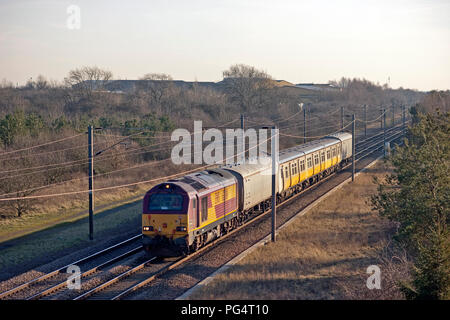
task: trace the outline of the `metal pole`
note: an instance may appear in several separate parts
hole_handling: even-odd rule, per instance
[[[365,128],[365,138],[367,135],[367,105],[364,105],[364,120],[365,126],[364,124]]]
[[[395,107],[396,106],[392,105],[392,127],[394,127],[395,123]]]
[[[306,143],[306,105],[305,105],[303,110],[304,112],[304,121],[303,125],[304,125],[303,129],[304,143]]]
[[[341,130],[343,130],[344,126],[344,108],[345,107],[341,106]]]
[[[384,157],[386,157],[386,150],[387,152],[386,147],[386,113],[384,108],[383,111],[383,143]]]
[[[271,142],[272,164],[272,233],[271,238],[272,242],[276,242],[276,233],[275,235],[276,229],[276,180],[277,166],[278,148],[278,144],[277,142],[278,138],[276,126],[273,125],[271,135]]]
[[[383,129],[383,110],[385,109],[381,108],[380,112],[381,110],[380,121],[380,129]]]
[[[353,114],[352,117],[352,181],[354,181],[355,175],[355,134],[356,128],[355,123],[356,125],[355,118],[355,114]]]
[[[93,225],[94,203],[94,196],[93,169],[93,128],[92,126],[88,126],[88,146],[89,168],[89,221],[89,239],[93,241],[93,232],[94,234]]]
[[[402,109],[402,118],[403,126],[402,124],[403,128],[402,128],[403,130],[403,134],[405,133],[405,129],[406,115],[406,108],[403,104]]]
[[[245,161],[245,152],[246,148],[245,143],[245,138],[244,131],[245,125],[244,120],[244,116],[245,115],[241,114],[241,127],[242,133],[241,142],[243,146],[243,153],[242,162],[244,165]]]

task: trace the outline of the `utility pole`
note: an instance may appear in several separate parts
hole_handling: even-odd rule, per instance
[[[276,178],[278,158],[278,131],[274,125],[271,131],[271,142],[272,164],[272,233],[271,238],[272,242],[276,242],[276,236],[275,231],[276,233]]]
[[[383,129],[383,115],[384,109],[382,108],[381,108],[380,112],[381,110],[380,121],[380,129]]]
[[[94,203],[94,196],[93,165],[93,128],[92,126],[88,126],[88,147],[89,169],[89,239],[93,241],[93,236],[94,230],[93,225]]]
[[[304,143],[306,143],[306,105],[303,110],[304,111],[304,115],[303,113],[304,117],[302,118],[304,118],[303,129]]]
[[[345,107],[341,106],[341,130],[343,130],[344,126],[344,108]]]
[[[354,181],[355,175],[355,132],[356,127],[355,114],[353,114],[352,117],[352,181]]]
[[[392,127],[394,127],[395,123],[395,105],[392,105]]]
[[[367,105],[364,105],[364,118],[365,134],[365,138],[367,135]]]
[[[242,133],[241,142],[243,146],[243,153],[242,162],[244,165],[245,161],[245,153],[246,148],[245,143],[245,136],[244,131],[245,125],[244,118],[244,114],[241,114],[241,118],[240,116],[241,122],[241,127]]]
[[[386,111],[387,110],[383,109],[383,143],[384,157],[386,157],[387,150],[386,149]]]
[[[405,129],[406,117],[406,108],[403,104],[402,109],[402,124],[403,134],[405,133]]]

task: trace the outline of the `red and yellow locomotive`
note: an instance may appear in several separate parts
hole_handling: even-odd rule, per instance
[[[189,253],[214,238],[219,237],[232,219],[237,215],[237,191],[236,180],[232,174],[224,170],[217,169],[204,171],[185,176],[179,179],[169,181],[158,185],[151,189],[144,197],[142,222],[143,228],[143,246],[146,251],[158,256],[176,256]]]

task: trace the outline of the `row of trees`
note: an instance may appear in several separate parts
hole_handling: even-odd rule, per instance
[[[353,84],[343,87],[332,96],[317,92],[306,98],[302,96],[303,91],[293,87],[280,87],[270,74],[249,65],[237,64],[222,72],[223,80],[211,86],[201,83],[183,83],[175,81],[169,74],[145,73],[131,90],[120,90],[126,81],[114,81],[112,72],[96,67],[82,67],[70,71],[62,83],[47,80],[43,75],[30,80],[25,87],[16,88],[6,81],[0,84],[0,153],[43,143],[85,131],[89,124],[106,129],[103,133],[121,136],[138,134],[141,129],[146,132],[127,140],[127,144],[118,144],[116,149],[119,153],[131,145],[139,147],[148,146],[158,140],[146,139],[158,132],[169,132],[178,127],[191,128],[194,120],[203,120],[205,126],[215,126],[237,118],[240,113],[246,113],[254,123],[270,123],[271,119],[291,118],[291,122],[282,124],[291,126],[299,118],[292,118],[293,113],[299,113],[299,102],[306,103],[310,112],[324,117],[323,121],[316,122],[326,127],[334,121],[326,117],[326,113],[340,104],[353,105],[362,110],[360,105],[348,98],[347,90],[353,90],[359,83],[368,93],[374,87],[380,90],[380,100],[387,104],[392,103],[395,91],[386,90],[367,81],[352,80]],[[19,185],[17,179],[7,179],[3,174],[0,192],[9,193],[85,175],[85,167],[79,166],[64,170],[48,170],[21,180],[25,185]],[[52,163],[77,161],[86,157],[84,148],[53,154],[50,147],[48,155],[37,157],[39,163],[32,163],[31,157],[18,161],[8,161],[6,156],[0,163],[5,170],[20,170]],[[163,153],[159,151],[132,157],[111,158],[95,167],[97,173],[123,168],[140,162],[163,157]],[[77,146],[67,142],[63,148],[69,148]],[[311,125],[309,130],[321,129],[316,125]],[[421,94],[416,92],[413,96],[417,101]],[[367,93],[367,102],[372,97]],[[317,130],[310,135],[318,135]],[[62,148],[59,144],[55,149]]]
[[[373,208],[383,216],[399,224],[396,239],[413,256],[414,266],[412,273],[413,281],[400,283],[401,290],[408,299],[450,299],[450,234],[448,228],[450,212],[450,112],[442,113],[435,110],[442,108],[433,102],[449,101],[450,95],[440,92],[440,98],[436,100],[436,93],[432,92],[415,108],[414,119],[414,124],[410,129],[404,146],[396,148],[396,152],[389,158],[394,168],[394,173],[388,176],[386,181],[378,181],[378,193],[371,198]],[[432,110],[434,113],[422,113],[416,110]]]

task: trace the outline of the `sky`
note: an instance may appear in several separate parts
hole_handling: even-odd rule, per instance
[[[343,77],[362,78],[381,84],[387,83],[394,88],[400,87],[421,90],[450,90],[450,1],[446,0],[334,0],[279,0],[275,1],[251,0],[147,0],[123,1],[107,0],[0,0],[0,80],[5,79],[21,85],[40,74],[61,82],[70,70],[83,66],[97,66],[111,71],[116,79],[137,79],[147,73],[166,73],[178,80],[195,81],[222,81],[222,72],[234,64],[243,63],[265,71],[276,79],[299,83],[323,83]]]

